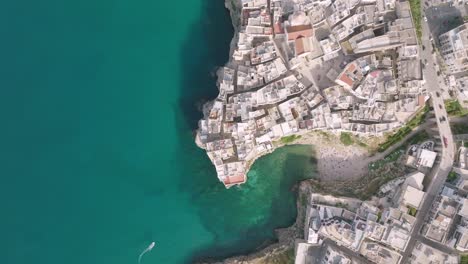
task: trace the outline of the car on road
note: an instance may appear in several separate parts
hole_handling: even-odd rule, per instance
[[[439,97],[440,97],[440,93],[438,92],[436,92],[436,96]]]
[[[440,103],[439,105],[438,105],[441,110],[442,108],[441,104]]]
[[[448,141],[446,137],[444,135],[443,137],[443,141],[446,148],[448,147]]]
[[[424,21],[427,22],[427,18],[428,17],[424,16]]]

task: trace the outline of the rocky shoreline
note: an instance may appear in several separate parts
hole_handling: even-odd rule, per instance
[[[302,235],[303,225],[299,219],[303,219],[304,209],[299,203],[299,199],[297,199],[297,204],[298,214],[295,222],[291,227],[277,229],[275,230],[278,240],[278,242],[269,245],[258,251],[248,255],[243,255],[231,257],[223,260],[213,260],[198,262],[201,264],[206,264],[223,263],[227,264],[248,263],[268,263],[268,258],[280,254],[282,254],[289,250],[294,250],[294,240]],[[234,35],[230,44],[230,50],[229,61],[225,64],[228,65],[233,64],[233,60],[232,55],[236,47],[240,30],[240,15],[239,11],[241,8],[241,0],[225,0],[225,6],[229,11],[231,17],[232,25],[234,29]],[[203,111],[204,117],[208,115],[212,105],[213,101],[203,104]],[[218,83],[219,88],[219,80],[221,77],[220,69],[217,71]],[[199,141],[198,136],[196,138],[196,142],[199,147],[203,148]],[[249,164],[248,168],[253,164],[258,157],[257,157]],[[301,192],[299,187],[298,196]]]
[[[366,145],[361,139],[367,140],[381,136],[402,126],[405,120],[410,117],[409,113],[422,107],[425,98],[422,94],[399,102],[380,103],[379,98],[385,95],[370,93],[377,98],[357,96],[355,91],[378,89],[372,86],[381,74],[392,74],[380,57],[367,55],[355,59],[339,49],[328,50],[326,43],[332,42],[339,46],[332,34],[323,44],[322,57],[306,53],[291,57],[285,56],[286,49],[292,53],[290,45],[300,45],[299,35],[306,34],[308,41],[315,41],[314,28],[304,12],[283,11],[281,4],[264,0],[255,1],[225,0],[224,4],[230,15],[234,33],[230,43],[229,61],[216,71],[219,94],[216,99],[205,103],[202,108],[204,117],[199,123],[195,141],[200,148],[205,149],[211,161],[215,166],[219,181],[227,188],[245,183],[249,169],[256,159],[272,152],[284,143],[288,144],[295,137],[303,138],[294,142],[301,144],[315,145],[314,139],[310,142],[308,135],[315,131],[337,135],[345,133],[349,141],[354,136],[362,146]],[[333,180],[354,178],[363,174],[366,168],[364,161],[367,153],[358,149],[336,149],[320,147],[319,170],[324,178]],[[350,84],[343,83],[339,76],[345,76],[350,69],[359,65],[359,77]],[[315,76],[310,69],[320,70],[334,72],[324,84],[319,81],[321,75]],[[321,28],[320,24],[313,24],[316,28]],[[283,17],[288,15],[288,21]],[[363,80],[365,74],[369,75]],[[409,104],[408,108],[402,106]]]
[[[232,25],[234,29],[234,35],[232,39],[230,44],[230,48],[229,59],[228,64],[232,62],[232,56],[236,47],[240,30],[240,15],[238,10],[240,10],[242,5],[241,0],[225,0],[225,6],[227,10],[228,8],[231,17]]]
[[[241,8],[241,0],[225,0],[225,7],[229,12],[231,19],[232,25],[234,29],[234,33],[233,37],[230,42],[229,59],[225,66],[233,65],[233,58],[232,56],[236,47],[238,40],[240,29],[240,16],[238,10],[242,9]],[[207,118],[215,100],[204,102],[201,108],[202,113],[204,118]],[[201,142],[199,137],[199,133],[200,127],[195,132],[195,142],[199,148],[205,149],[205,146]],[[217,71],[216,69],[217,82],[216,84],[219,90],[220,84],[220,80],[222,77],[222,71],[221,73],[223,67],[218,67]]]
[[[296,202],[297,212],[297,216],[294,224],[289,227],[276,229],[277,242],[269,245],[257,251],[247,255],[241,255],[232,257],[222,260],[207,260],[198,263],[218,263],[229,264],[250,263],[254,264],[269,263],[278,263],[278,260],[292,261],[294,254],[294,248],[296,240],[303,238],[304,223],[306,207],[304,203],[313,190],[313,185],[310,181],[306,180],[297,184],[295,188],[296,189],[298,198]],[[330,175],[331,171],[320,163],[323,153],[330,154],[340,142],[330,142],[324,138],[323,134],[311,132],[303,135],[292,143],[297,144],[314,145],[320,153],[317,158],[319,169],[319,175]],[[229,11],[234,31],[234,35],[230,44],[230,52],[229,61],[225,64],[228,66],[234,64],[232,55],[237,45],[240,29],[240,20],[241,0],[225,0],[225,6]],[[278,141],[272,151],[258,155],[251,160],[247,165],[247,172],[257,158],[272,152],[273,150],[288,144]],[[367,156],[368,152],[357,147],[351,147],[352,151],[348,154],[352,156],[361,157]],[[213,105],[214,101],[210,101],[203,104],[203,115],[207,117]],[[222,72],[220,68],[217,72],[218,82],[218,88]],[[197,132],[196,142],[199,147],[204,148],[199,140]],[[362,167],[362,162],[357,164],[358,168]]]
[[[285,145],[294,144],[312,145],[319,178],[306,180],[297,184],[293,191],[297,191],[297,218],[292,226],[275,230],[277,235],[277,242],[263,248],[257,248],[258,252],[205,263],[293,263],[295,243],[303,241],[305,213],[310,195],[324,192],[336,196],[356,197],[365,201],[376,193],[382,184],[403,173],[401,168],[391,161],[375,167],[373,162],[382,160],[388,153],[374,153],[385,138],[384,135],[402,127],[414,114],[424,108],[428,97],[418,68],[410,72],[399,66],[395,69],[394,65],[420,65],[417,49],[410,14],[410,6],[407,1],[397,2],[397,7],[389,8],[398,10],[396,20],[389,18],[385,22],[392,28],[383,36],[371,36],[365,39],[355,38],[354,45],[343,45],[345,39],[357,32],[346,30],[350,23],[361,23],[374,27],[381,26],[374,20],[368,17],[364,6],[354,9],[360,3],[334,5],[329,9],[337,13],[324,15],[325,6],[311,6],[293,1],[288,5],[281,2],[262,0],[255,1],[225,0],[225,6],[229,11],[234,32],[230,45],[229,61],[217,71],[218,98],[203,105],[204,119],[200,121],[196,137],[196,144],[206,151],[216,170],[218,178],[226,188],[246,183],[248,171],[256,159]],[[378,43],[384,38],[393,39],[392,44],[384,49]],[[343,23],[341,11],[355,14]],[[402,21],[410,21],[401,35],[398,27]],[[393,49],[400,56],[394,57]],[[354,21],[359,17],[361,22]]]
[[[306,208],[303,203],[303,197],[296,200],[297,214],[295,223],[291,226],[286,228],[280,228],[275,230],[278,241],[263,248],[256,252],[246,255],[241,255],[232,257],[222,260],[214,260],[199,262],[199,264],[237,264],[244,263],[256,264],[279,263],[290,263],[284,260],[293,260],[294,247],[296,240],[303,237],[304,223]],[[297,195],[299,197],[310,194],[310,186],[306,181],[298,183],[299,188]]]

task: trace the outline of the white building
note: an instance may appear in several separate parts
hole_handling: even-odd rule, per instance
[[[421,153],[418,160],[418,167],[421,166],[429,168],[432,168],[433,165],[437,156],[437,153],[435,152],[424,149],[421,152]]]
[[[439,36],[440,45],[441,45],[440,51],[448,67],[452,74],[465,71],[468,69],[468,32],[467,23],[449,31]]]

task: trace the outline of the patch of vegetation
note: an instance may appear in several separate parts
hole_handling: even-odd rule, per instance
[[[299,198],[299,202],[301,206],[301,207],[305,208],[308,204],[308,196],[305,194],[300,193]]]
[[[330,133],[326,132],[327,131],[318,130],[317,132],[327,140],[329,140],[327,141],[331,140],[332,137]]]
[[[335,206],[340,208],[347,209],[348,209],[348,204],[339,202],[335,204]]]
[[[340,141],[346,146],[348,146],[354,144],[354,142],[352,134],[347,132],[341,132],[340,137]]]
[[[365,148],[366,148],[370,147],[365,143],[359,140],[357,142],[358,146]]]
[[[430,138],[429,134],[425,131],[421,131],[423,132],[420,132],[408,139],[406,143],[389,154],[383,159],[369,164],[369,169],[378,169],[380,164],[381,165],[397,161],[402,155],[405,151],[410,145],[422,143],[422,142],[427,140]],[[371,167],[372,164],[376,164],[372,166]]]
[[[453,134],[468,134],[468,124],[454,124],[450,126]]]
[[[289,144],[292,143],[297,140],[301,138],[301,136],[299,135],[289,135],[291,136],[287,136],[283,137],[280,139],[281,143],[285,144]]]
[[[394,179],[392,176],[388,175],[381,175],[380,177],[376,177],[368,182],[368,183],[365,189],[357,195],[358,198],[362,200],[368,200],[374,195],[376,195],[382,185]]]
[[[373,162],[368,165],[369,170],[377,170],[384,166],[384,165],[395,162],[404,154],[406,149],[411,145],[421,143],[424,141],[429,139],[430,137],[428,133],[424,131],[420,132],[410,138],[409,137],[408,141],[398,148],[389,154],[383,159]]]
[[[373,196],[378,194],[380,187],[392,180],[399,177],[405,173],[405,168],[398,161],[404,154],[407,147],[412,144],[420,143],[430,138],[428,134],[424,131],[422,131],[410,138],[401,146],[386,156],[382,159],[369,164],[369,171],[362,177],[357,180],[337,181],[321,182],[320,179],[312,179],[308,181],[313,192],[330,194],[336,196],[343,196],[357,198],[361,200],[368,200]]]
[[[408,214],[415,217],[417,212],[417,209],[412,207],[408,207]]]
[[[456,172],[452,171],[448,174],[447,180],[446,178],[446,182],[452,183],[457,179],[459,175]]]
[[[420,0],[410,0],[410,7],[413,20],[417,36],[419,40],[421,40],[422,34],[422,27],[421,20],[422,16],[421,11],[421,4]]]
[[[371,163],[370,162],[368,166],[369,170],[377,170],[381,168],[385,165],[389,163],[397,161],[400,158],[404,152],[404,148],[401,147],[387,155],[385,158]]]
[[[458,101],[459,100],[449,100],[445,101],[445,107],[449,116],[456,116],[460,117],[463,116],[468,115],[468,109],[463,108]]]
[[[465,146],[463,147],[467,147],[468,149],[468,141],[467,141],[466,142],[465,141],[463,145]]]
[[[424,141],[428,140],[430,137],[428,133],[424,131],[423,131],[419,133],[418,133],[409,139],[402,147],[406,148],[407,147],[411,145],[421,143]]]
[[[330,194],[336,196],[343,196],[357,198],[361,200],[368,200],[373,196],[378,194],[380,187],[392,180],[399,177],[405,173],[405,167],[400,165],[398,161],[404,154],[408,146],[412,144],[420,143],[426,140],[431,136],[424,131],[422,131],[410,138],[404,144],[387,155],[382,159],[369,164],[369,169],[367,173],[360,178],[356,180],[335,181],[321,182],[320,179],[308,181],[311,187],[313,192]]]
[[[383,152],[391,146],[396,143],[403,139],[403,138],[411,132],[411,128],[407,127],[409,126],[405,126],[401,128],[400,128],[397,132],[389,136],[388,137],[386,141],[379,145],[378,151],[381,152]]]
[[[380,210],[377,215],[377,222],[380,222],[382,216],[382,212]]]
[[[416,127],[422,124],[425,120],[426,115],[429,109],[426,105],[422,110],[415,115],[406,125],[402,127],[396,132],[388,137],[386,141],[379,145],[378,152],[382,152],[389,148],[389,147],[403,139],[406,136]]]
[[[377,169],[371,170],[365,175],[357,180],[335,181],[320,182],[320,180],[313,179],[308,181],[311,187],[313,192],[320,193],[324,193],[336,196],[343,196],[357,198],[361,200],[367,200],[378,193],[379,190],[382,185],[400,176],[404,173],[404,167],[399,165],[395,162],[388,162],[390,163],[385,163]]]
[[[424,123],[427,112],[428,114],[429,108],[427,105],[417,113],[407,124],[410,128],[413,128],[418,126],[423,123]]]
[[[280,253],[267,257],[263,263],[267,264],[292,264],[294,263],[295,255],[294,248],[290,248],[286,250],[285,250]]]
[[[468,255],[461,255],[461,261],[460,259],[461,262],[459,263],[464,264],[468,264]]]

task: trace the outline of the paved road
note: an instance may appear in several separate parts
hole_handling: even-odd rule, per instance
[[[392,145],[387,149],[385,151],[376,153],[371,156],[369,160],[369,162],[375,162],[375,161],[383,159],[388,155],[403,145],[406,144],[409,139],[427,128],[435,123],[435,121],[431,121],[429,120],[414,129],[411,132],[396,143]]]
[[[427,60],[426,66],[423,72],[424,77],[426,81],[425,85],[428,92],[430,93],[434,107],[435,114],[440,136],[443,142],[446,137],[447,144],[442,143],[442,155],[441,162],[434,168],[435,172],[434,176],[426,192],[425,198],[420,208],[407,246],[402,258],[401,263],[407,263],[415,245],[422,227],[435,198],[441,189],[453,165],[455,148],[452,134],[449,123],[448,121],[440,122],[441,117],[447,117],[447,113],[445,107],[443,99],[441,96],[441,90],[438,84],[439,82],[434,64],[435,64],[435,58],[431,52],[432,48],[432,45],[429,39],[430,35],[427,22],[422,21],[422,33],[423,31],[422,44],[426,47],[424,50],[420,49],[421,58],[423,61]]]
[[[424,130],[430,129],[436,122],[436,118],[430,118],[432,119],[427,119],[424,123],[417,127],[412,130],[411,132],[398,142],[394,144],[387,149],[383,152],[380,152],[375,154],[370,157],[370,162],[373,162],[384,158],[395,150],[402,146],[404,144],[412,137]],[[465,117],[457,117],[449,120],[451,124],[458,123],[464,123],[468,122],[468,116],[463,116]],[[458,140],[460,138],[456,135],[454,135],[454,140]],[[464,140],[468,140],[468,134],[466,134],[466,139]]]
[[[417,240],[423,243],[440,251],[450,254],[457,254],[457,252],[455,249],[439,243],[429,239],[419,234],[415,237],[417,237]]]

